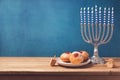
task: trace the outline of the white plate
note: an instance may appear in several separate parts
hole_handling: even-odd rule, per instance
[[[59,57],[57,61],[58,65],[60,65],[66,67],[78,67],[83,66],[89,64],[91,60],[89,59],[85,62],[79,64],[75,64],[63,62]]]

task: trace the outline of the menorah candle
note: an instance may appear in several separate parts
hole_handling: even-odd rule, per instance
[[[111,24],[114,24],[114,8],[112,6],[111,18]]]
[[[86,24],[86,8],[84,8],[84,24]]]
[[[110,24],[110,8],[108,8],[108,19],[107,23]]]
[[[99,7],[99,23],[101,23],[101,7]]]
[[[95,5],[95,20],[96,24],[98,21],[97,10],[97,5]]]
[[[91,11],[91,23],[95,22],[94,21],[93,14],[94,16],[94,8],[92,6]]]
[[[106,24],[106,8],[104,8],[104,15],[103,13],[104,16],[103,23]]]
[[[80,10],[80,17],[81,21],[80,19],[82,25],[83,21],[83,17],[82,12],[82,7]]]
[[[88,22],[89,25],[90,23],[90,13],[89,8],[88,6],[87,10]]]

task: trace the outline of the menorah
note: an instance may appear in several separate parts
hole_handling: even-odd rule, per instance
[[[95,7],[89,7],[85,8],[85,7],[80,9],[80,21],[81,31],[82,37],[84,41],[93,45],[94,47],[94,53],[91,59],[92,62],[98,64],[104,64],[104,59],[100,57],[99,58],[98,49],[99,45],[108,43],[111,39],[113,34],[114,20],[114,9],[113,7],[109,8],[111,7],[108,8],[104,7],[105,8],[99,7],[98,8],[96,4]]]

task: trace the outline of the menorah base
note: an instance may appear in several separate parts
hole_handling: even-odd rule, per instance
[[[94,56],[91,58],[91,62],[94,64],[104,64],[105,63],[104,59],[96,56]]]

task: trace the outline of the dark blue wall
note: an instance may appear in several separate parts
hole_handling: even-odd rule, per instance
[[[93,46],[84,42],[81,36],[80,30],[80,26],[79,11],[80,7],[85,7],[97,5],[100,6],[112,7],[111,6],[115,7],[115,21],[114,34],[112,39],[109,43],[105,45],[101,45],[99,48],[100,56],[120,56],[120,5],[120,1],[118,0],[0,0],[0,56],[53,56],[55,53],[58,57],[62,52],[66,51],[87,50],[92,56],[93,50]]]

